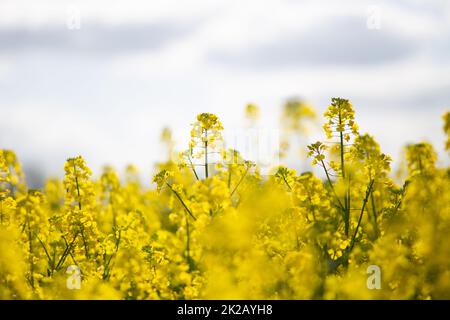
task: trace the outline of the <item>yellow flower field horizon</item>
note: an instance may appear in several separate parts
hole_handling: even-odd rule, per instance
[[[374,137],[361,131],[357,123],[357,111],[348,99],[333,98],[324,116],[324,140],[309,144],[303,151],[315,167],[322,171],[323,177],[311,172],[299,172],[282,165],[274,167],[269,175],[263,175],[258,164],[243,157],[239,151],[223,148],[223,127],[218,117],[210,113],[200,113],[192,124],[190,142],[186,150],[175,154],[170,129],[163,130],[162,140],[168,146],[168,160],[158,164],[150,188],[144,186],[135,167],[129,166],[122,180],[112,167],[105,167],[98,179],[93,179],[91,170],[81,155],[65,161],[65,179],[49,179],[41,190],[29,189],[18,158],[12,150],[0,150],[0,299],[125,299],[129,300],[160,299],[450,299],[450,167],[440,167],[434,145],[421,141],[405,146],[403,163],[398,174],[400,182],[393,179],[390,156],[383,153]],[[286,103],[282,118],[285,130],[279,148],[281,159],[292,149],[291,140],[305,135],[309,122],[316,118],[315,109],[303,102],[293,100]],[[445,149],[450,152],[450,111],[436,125],[442,128],[447,138]],[[256,104],[246,106],[246,116],[250,124],[258,120],[260,111]]]

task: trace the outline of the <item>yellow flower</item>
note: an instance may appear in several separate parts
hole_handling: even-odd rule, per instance
[[[445,149],[448,150],[450,150],[450,110],[443,115],[444,124],[443,128],[445,135],[446,133],[447,139],[445,145]]]
[[[251,120],[254,121],[258,119],[260,114],[260,111],[258,106],[252,103],[248,103],[245,109],[245,114],[246,118]]]
[[[157,190],[160,191],[164,186],[170,177],[174,175],[173,174],[171,171],[165,170],[163,170],[161,171],[153,177],[153,182],[157,184]]]
[[[450,298],[450,259],[447,253],[450,240],[450,203],[449,169],[439,157],[430,142],[407,145],[405,157],[408,172],[395,183],[391,178],[391,158],[382,152],[380,146],[370,134],[358,134],[353,107],[347,99],[334,98],[326,113],[325,131],[332,141],[311,143],[306,150],[315,165],[323,169],[323,173],[299,172],[285,165],[278,166],[267,176],[262,175],[257,165],[245,159],[239,150],[226,149],[219,145],[223,128],[216,115],[205,113],[198,115],[191,132],[190,149],[157,165],[153,179],[156,189],[140,182],[141,175],[133,165],[126,167],[123,177],[110,166],[94,177],[82,156],[66,160],[64,179],[47,180],[42,191],[28,189],[18,159],[12,151],[0,150],[0,299],[446,299]],[[305,120],[313,118],[314,113],[304,102],[291,100],[284,108],[287,131],[300,132]],[[162,140],[172,146],[172,135],[165,129]],[[77,281],[81,288],[72,291],[67,287]],[[248,112],[255,116],[256,106],[248,105]],[[443,129],[448,133],[448,115]],[[371,288],[372,280],[382,288]],[[289,140],[285,135],[282,142],[288,144]]]
[[[355,113],[352,105],[350,101],[345,99],[339,98],[332,98],[332,103],[324,114],[325,117],[328,121],[325,123],[324,128],[328,138],[332,138],[333,132],[341,133],[345,133],[347,134],[351,133],[356,135],[358,132],[358,127],[354,121],[354,117]],[[348,140],[350,140],[350,135],[348,135]]]

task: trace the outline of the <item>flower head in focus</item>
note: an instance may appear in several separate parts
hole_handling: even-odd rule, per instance
[[[356,123],[354,118],[355,114],[353,107],[350,101],[346,99],[338,98],[332,98],[332,103],[328,108],[324,115],[327,120],[324,126],[325,133],[329,139],[333,137],[333,133],[338,133],[343,134],[346,141],[350,141],[350,133],[354,134],[354,135],[358,134],[358,127]]]

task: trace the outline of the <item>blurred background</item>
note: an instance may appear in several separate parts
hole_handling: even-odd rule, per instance
[[[321,116],[333,96],[349,98],[355,106],[361,131],[375,135],[383,150],[399,162],[403,144],[425,140],[432,142],[440,154],[440,161],[448,163],[448,157],[443,150],[444,139],[441,116],[450,106],[450,0],[349,1],[251,0],[180,1],[168,0],[89,0],[77,1],[55,0],[0,0],[0,147],[16,151],[32,184],[39,185],[45,177],[62,174],[65,159],[81,153],[96,172],[106,163],[121,169],[128,163],[134,163],[145,173],[150,172],[154,163],[163,159],[159,138],[162,127],[171,126],[179,150],[187,148],[190,126],[199,112],[215,112],[228,128],[244,127],[244,106],[251,101],[261,108],[260,126],[278,129],[281,110],[287,98],[300,97],[314,106]],[[320,130],[312,131],[309,140],[323,139]]]

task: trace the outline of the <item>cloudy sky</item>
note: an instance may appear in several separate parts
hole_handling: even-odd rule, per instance
[[[121,168],[131,161],[148,173],[154,162],[160,159],[159,133],[164,126],[173,127],[181,148],[188,138],[190,124],[198,112],[216,112],[227,127],[236,128],[243,125],[243,108],[248,101],[258,104],[262,110],[262,125],[277,128],[280,109],[285,99],[295,96],[303,97],[323,112],[334,95],[353,100],[361,130],[373,133],[386,152],[399,159],[401,146],[409,142],[427,140],[433,142],[447,164],[449,158],[444,154],[441,115],[450,108],[450,0],[351,1],[249,0],[185,0],[82,0],[0,0],[0,147],[15,149],[28,172],[40,172],[44,176],[61,174],[65,158],[82,153],[95,170],[108,163]]]

